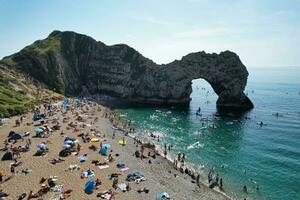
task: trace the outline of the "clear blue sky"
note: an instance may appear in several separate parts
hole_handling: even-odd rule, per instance
[[[0,0],[0,58],[18,51],[38,39],[46,38],[52,30],[70,30],[89,35],[96,39],[109,45],[120,43],[125,43],[133,47],[147,57],[158,63],[166,63],[180,58],[187,53],[204,50],[208,52],[218,52],[226,50],[231,50],[239,54],[244,64],[248,66],[300,66],[300,0]]]

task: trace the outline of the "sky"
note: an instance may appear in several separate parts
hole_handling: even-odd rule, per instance
[[[53,30],[72,31],[88,35],[108,45],[124,43],[134,48],[147,57],[160,64],[170,62],[192,52],[202,51],[218,53],[222,51],[229,50],[236,52],[247,67],[275,67],[300,66],[300,0],[0,0],[0,58],[15,53],[36,40],[46,38]]]

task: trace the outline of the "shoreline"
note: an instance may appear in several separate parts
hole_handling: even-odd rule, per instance
[[[32,147],[28,153],[21,153],[20,159],[23,163],[20,167],[16,167],[17,171],[24,167],[32,170],[32,172],[26,175],[18,173],[12,176],[11,180],[1,184],[1,189],[9,194],[8,199],[16,199],[20,194],[24,193],[28,194],[30,190],[37,191],[39,188],[39,179],[43,176],[57,176],[61,184],[66,188],[71,188],[73,191],[68,199],[98,199],[95,194],[104,190],[111,189],[111,181],[106,179],[108,174],[119,172],[114,166],[119,162],[125,161],[129,168],[128,172],[122,173],[119,182],[124,182],[123,178],[127,173],[138,170],[143,172],[147,180],[138,184],[130,183],[132,189],[130,191],[123,193],[118,189],[116,199],[154,199],[157,193],[162,192],[168,192],[172,199],[233,199],[224,193],[214,190],[209,189],[206,184],[201,182],[201,187],[196,186],[196,184],[191,182],[192,180],[189,176],[173,169],[173,163],[162,156],[157,156],[156,159],[149,158],[142,160],[133,156],[136,146],[134,138],[125,136],[121,133],[117,133],[114,140],[112,137],[113,133],[112,126],[108,118],[104,118],[107,109],[110,113],[110,108],[101,105],[95,102],[93,102],[88,111],[84,113],[83,118],[87,121],[79,126],[86,124],[85,128],[80,128],[80,132],[74,132],[69,129],[67,124],[63,122],[62,118],[69,118],[69,122],[75,120],[73,113],[67,112],[67,114],[57,112],[55,116],[49,117],[48,122],[58,117],[61,122],[61,130],[64,134],[62,135],[57,132],[52,133],[48,138],[32,138]],[[99,156],[98,152],[94,152],[89,149],[89,145],[93,144],[98,147],[99,143],[79,143],[83,146],[81,152],[88,153],[89,161],[83,163],[79,163],[77,157],[71,155],[65,158],[64,162],[54,165],[50,165],[47,159],[57,158],[59,150],[63,144],[62,138],[68,136],[75,138],[78,133],[83,132],[89,132],[93,128],[100,132],[98,137],[101,141],[112,145],[113,155],[120,155],[114,158],[115,162],[109,163],[109,168],[104,170],[99,170],[99,168],[91,165],[90,161],[95,159],[105,161],[102,156]],[[102,181],[100,189],[95,191],[92,195],[86,195],[82,188],[87,179],[80,179],[79,172],[66,172],[65,169],[71,164],[78,164],[82,170],[89,168],[95,171],[96,177]],[[30,131],[32,136],[35,127],[33,123],[29,126],[25,124],[32,122],[33,113],[27,113],[20,127],[13,127],[14,120],[19,118],[19,116],[15,116],[8,119],[3,126],[0,126],[1,133],[0,138],[4,139],[10,130],[21,131]],[[45,140],[49,142],[49,151],[45,157],[34,157],[33,154],[36,149],[36,145]],[[0,170],[4,171],[5,178],[10,175],[9,168],[10,161],[0,161]],[[140,194],[135,191],[144,187],[150,188],[149,194]],[[118,144],[119,139],[125,137],[127,144],[124,146]],[[48,200],[54,193],[48,193],[45,196]],[[98,118],[98,122],[92,123],[96,118]],[[145,153],[152,150],[146,149]],[[100,108],[100,112],[94,110]],[[147,163],[151,160],[152,164]],[[77,108],[75,111],[80,112]],[[29,182],[33,184],[26,184]]]
[[[171,165],[174,166],[174,169],[179,173],[187,175],[191,180],[195,180],[190,175],[185,173],[186,172],[180,172],[178,166],[175,168],[174,164],[174,160],[176,159],[173,159],[169,156],[164,157],[162,149],[158,147],[159,146],[155,144],[150,142],[147,142],[138,137],[139,136],[134,135],[134,133],[129,133],[128,136],[132,139],[137,141],[143,145],[145,144],[148,145],[153,145],[154,150],[156,150],[158,155],[159,156]],[[222,195],[229,200],[234,200],[234,198],[230,196],[225,192],[220,189],[218,185],[212,188],[209,188],[209,184],[205,181],[200,179],[200,185],[206,187],[208,187],[206,188]],[[183,170],[187,169],[193,172],[193,173],[197,173],[194,169],[190,169],[188,165],[188,163],[186,167],[186,164],[183,168]],[[121,127],[121,129],[125,129],[123,130],[119,130],[119,132],[123,132],[127,131],[126,128]],[[118,115],[121,115],[114,110],[110,110]],[[117,120],[117,121],[122,123],[122,121],[121,120]],[[130,126],[130,128],[135,128],[134,126]],[[125,119],[126,121],[128,120],[126,119]],[[150,136],[147,137],[150,138]]]

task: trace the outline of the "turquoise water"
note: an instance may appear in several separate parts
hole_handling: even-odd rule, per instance
[[[179,152],[186,153],[190,166],[202,174],[202,180],[206,179],[208,170],[212,169],[222,177],[225,192],[239,199],[268,199],[277,200],[300,199],[300,80],[300,68],[250,69],[246,92],[255,105],[254,109],[239,118],[226,117],[216,118],[212,115],[217,112],[215,104],[217,97],[208,83],[203,80],[193,80],[193,87],[192,100],[188,109],[168,108],[124,108],[119,110],[123,117],[132,120],[140,136],[147,140],[151,140],[144,134],[145,130],[149,130],[164,137],[159,144],[170,143],[175,145],[171,152],[174,156]],[[202,117],[197,117],[194,112],[201,106]],[[242,188],[245,184],[248,188],[249,194],[242,193]],[[262,120],[266,125],[262,127],[256,124]],[[259,185],[259,190],[256,190],[256,186],[253,181]],[[279,116],[272,115],[275,112],[280,112]],[[214,129],[211,124],[216,125]]]

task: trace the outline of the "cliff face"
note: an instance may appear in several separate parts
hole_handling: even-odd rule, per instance
[[[30,75],[47,86],[51,89],[67,95],[77,95],[86,89],[91,93],[107,94],[125,99],[131,101],[146,103],[160,104],[169,103],[186,103],[190,102],[191,86],[192,79],[202,78],[209,82],[215,91],[220,96],[216,104],[220,107],[235,107],[244,110],[250,109],[254,106],[247,96],[243,92],[247,82],[248,72],[236,54],[229,51],[223,52],[219,54],[207,54],[204,52],[193,53],[183,57],[180,61],[175,61],[166,65],[158,65],[143,56],[132,48],[126,45],[118,45],[108,46],[87,36],[71,32],[66,32],[54,31],[45,39],[36,42],[17,53],[3,59],[1,63],[17,69]]]

